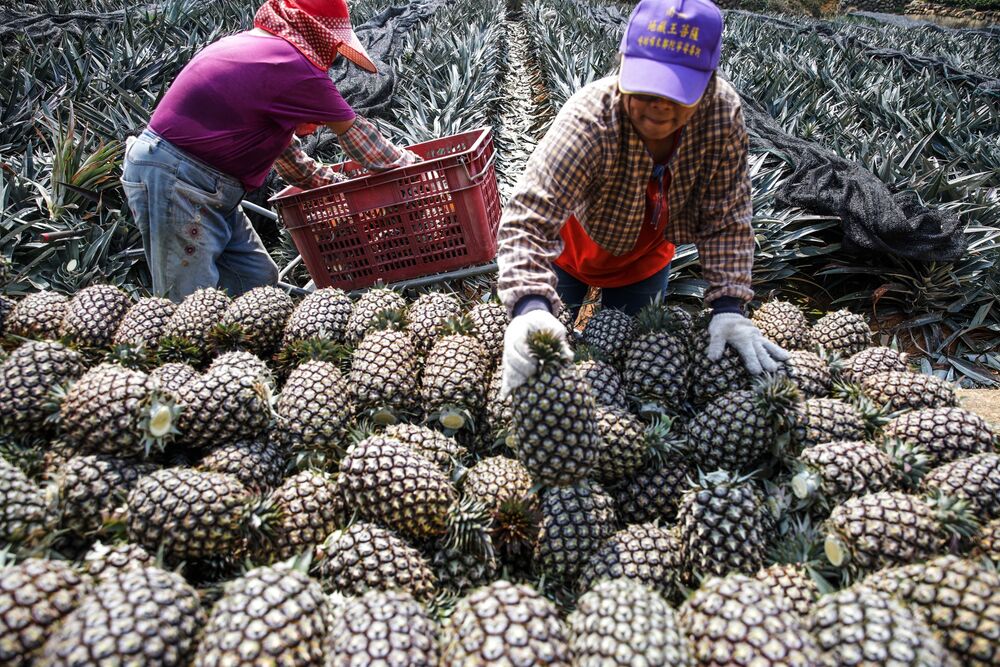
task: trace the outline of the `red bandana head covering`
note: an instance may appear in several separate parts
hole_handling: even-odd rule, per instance
[[[268,0],[255,15],[254,26],[280,37],[289,42],[313,64],[324,71],[329,69],[338,53],[368,72],[376,73],[377,69],[352,29],[346,0]]]

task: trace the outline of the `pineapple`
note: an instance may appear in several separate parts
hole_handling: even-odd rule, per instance
[[[0,540],[7,543],[15,543],[22,542],[30,544],[46,536],[55,528],[58,518],[51,496],[26,477],[22,471],[0,457]]]
[[[277,516],[268,522],[268,539],[266,547],[257,549],[257,562],[289,559],[321,543],[334,530],[345,523],[345,506],[336,480],[321,472],[308,470],[298,473],[288,478],[267,497],[269,507]]]
[[[140,300],[130,307],[116,329],[112,341],[116,345],[126,345],[138,347],[145,347],[155,346],[163,335],[169,321],[176,309],[176,304],[167,299],[155,297],[147,297]]]
[[[461,305],[455,297],[447,294],[432,292],[421,295],[409,308],[407,318],[409,322],[408,329],[411,337],[419,353],[426,354],[437,340],[446,334],[446,321],[461,316]]]
[[[751,319],[765,337],[788,351],[808,349],[813,343],[813,336],[807,319],[800,309],[794,303],[778,300],[774,300],[764,304],[753,312]]]
[[[711,401],[688,423],[688,444],[693,461],[702,470],[726,469],[737,470],[753,463],[772,450],[777,442],[779,425],[786,419],[798,396],[798,391],[787,378],[771,378],[763,377],[750,389],[726,393]]]
[[[496,513],[505,502],[525,500],[531,492],[533,484],[532,478],[525,467],[517,460],[501,456],[494,456],[480,460],[468,470],[463,482],[463,492],[481,503],[489,510]]]
[[[495,558],[491,555],[483,556],[461,552],[455,549],[445,547],[437,550],[430,557],[431,566],[441,587],[452,593],[462,594],[467,591],[488,584],[496,579],[499,571],[499,566]]]
[[[929,472],[922,481],[925,492],[942,494],[966,501],[974,515],[984,521],[1000,517],[1000,453],[982,453],[947,463]]]
[[[286,323],[283,335],[283,345],[287,347],[294,342],[317,338],[342,343],[347,342],[347,328],[353,309],[352,301],[343,290],[335,288],[324,288],[307,295],[293,310]]]
[[[977,557],[982,557],[993,561],[996,565],[1000,566],[1000,519],[995,519],[985,524],[980,531],[973,553]]]
[[[185,298],[178,306],[166,325],[161,338],[161,348],[166,339],[173,339],[172,344],[179,340],[191,345],[203,347],[208,343],[209,335],[213,327],[221,323],[224,316],[232,301],[224,291],[214,288],[205,288],[197,290]]]
[[[268,357],[277,350],[282,340],[286,324],[294,309],[294,303],[286,292],[278,288],[270,286],[261,286],[254,288],[239,296],[229,304],[217,326],[211,332],[210,337],[223,347],[237,347],[245,349],[261,357]]]
[[[951,556],[945,556],[922,563],[883,570],[868,577],[863,584],[889,593],[922,614],[946,648],[959,657],[964,665],[983,667],[1000,664],[1000,575],[974,562]]]
[[[989,424],[979,415],[958,407],[944,407],[918,410],[905,413],[893,419],[883,427],[885,437],[902,439],[920,445],[930,459],[931,466],[941,465],[965,457],[994,450],[999,439]]]
[[[497,446],[505,446],[513,450],[516,446],[512,432],[513,406],[511,394],[501,396],[503,376],[501,364],[493,369],[487,393],[486,416],[486,422],[489,430],[482,435],[485,442],[484,449],[490,450]]]
[[[807,351],[796,350],[790,352],[790,358],[784,361],[777,374],[789,377],[798,388],[803,397],[821,397],[829,394],[832,389],[832,377],[829,366],[825,360],[815,353]]]
[[[282,448],[265,437],[255,440],[245,440],[221,445],[209,451],[197,464],[197,468],[202,471],[230,474],[235,477],[248,489],[254,493],[264,493],[280,485],[284,476],[287,456]]]
[[[279,441],[288,449],[308,455],[319,456],[321,461],[335,462],[339,460],[349,423],[354,413],[354,407],[347,382],[334,364],[323,361],[306,361],[290,373],[276,402],[277,426],[276,431]]]
[[[398,422],[402,416],[411,411],[418,392],[419,360],[417,352],[409,333],[403,330],[404,322],[400,311],[385,311],[378,316],[368,332],[353,351],[349,381],[360,410],[378,424],[392,424]]]
[[[326,588],[348,595],[360,595],[369,590],[405,590],[419,600],[428,601],[434,597],[437,581],[429,565],[423,556],[391,531],[369,523],[357,522],[330,534],[317,551],[319,574]]]
[[[820,652],[817,664],[826,667],[841,667],[847,665],[865,665],[934,666],[955,665],[954,661],[916,613],[885,594],[866,586],[854,586],[822,597],[812,610],[805,624],[816,639]]]
[[[246,545],[246,534],[257,517],[252,512],[253,499],[250,493],[236,478],[229,475],[182,468],[171,468],[157,471],[140,479],[127,495],[127,529],[129,540],[154,552],[161,548],[167,560],[200,559],[229,556],[240,553]]]
[[[688,639],[680,629],[674,610],[655,592],[631,580],[616,579],[598,583],[579,599],[576,609],[567,620],[570,631],[570,647],[576,667],[601,667],[617,665],[667,665],[679,667],[694,667]]]
[[[650,524],[635,524],[614,533],[590,558],[580,575],[577,587],[581,593],[592,589],[595,583],[603,579],[628,579],[654,590],[668,599],[675,595],[681,572],[681,545],[676,531]]]
[[[864,379],[861,386],[864,394],[879,406],[887,406],[893,410],[935,408],[953,406],[957,404],[955,389],[952,384],[937,377],[909,372],[890,371],[875,374]]]
[[[32,664],[43,644],[63,619],[75,609],[87,592],[87,584],[69,564],[61,561],[30,558],[15,565],[0,568],[0,663],[8,667],[27,667]]]
[[[595,421],[595,406],[591,396],[572,363],[566,360],[563,342],[545,330],[529,335],[528,345],[538,364],[537,371],[511,393],[513,410],[512,420],[518,456],[535,480],[543,484],[571,484],[586,477],[598,459],[601,444]]]
[[[68,443],[82,453],[94,453],[125,457],[147,457],[152,451],[160,452],[178,435],[179,408],[174,394],[161,390],[144,372],[124,368],[118,365],[105,363],[91,369],[72,385],[66,394],[60,408],[61,426]]]
[[[219,665],[285,665],[318,666],[324,664],[324,645],[329,629],[330,613],[327,600],[319,584],[304,573],[288,567],[258,567],[225,585],[221,598],[215,603],[205,625],[193,662],[193,667],[213,667]]]
[[[844,400],[833,398],[811,398],[797,403],[790,413],[791,424],[790,437],[790,453],[794,454],[808,448],[824,443],[836,441],[854,441],[864,439],[866,432],[866,423],[860,411],[852,404]]]
[[[355,304],[347,323],[346,330],[347,341],[356,343],[361,340],[374,324],[379,313],[388,310],[402,311],[406,309],[406,302],[402,295],[389,289],[381,288],[373,288],[364,293]]]
[[[47,667],[67,667],[75,665],[112,665],[127,664],[172,667],[184,667],[193,656],[198,630],[204,625],[205,617],[196,591],[178,574],[153,567],[131,567],[105,577],[48,639],[36,664]]]
[[[770,591],[771,595],[779,600],[783,606],[797,614],[803,619],[807,617],[819,597],[819,590],[815,582],[803,566],[796,564],[774,564],[758,571],[754,576],[756,580],[766,585]]]
[[[585,344],[597,350],[615,366],[619,366],[625,361],[625,353],[630,347],[636,332],[636,319],[620,310],[612,308],[599,308],[587,321],[582,333],[582,339]]]
[[[795,613],[787,609],[765,584],[743,575],[731,575],[724,578],[710,578],[680,607],[678,617],[680,626],[690,641],[697,664],[706,667],[727,667],[731,665],[814,665],[817,657],[816,643]]]
[[[138,545],[129,543],[123,543],[112,546],[105,545],[98,541],[91,548],[83,557],[83,570],[95,581],[99,581],[108,576],[116,576],[118,572],[127,568],[138,566],[142,567],[155,565],[154,559],[145,549]]]
[[[693,581],[702,576],[711,575],[725,576],[731,572],[754,573],[762,567],[767,549],[774,533],[774,517],[765,502],[763,492],[755,481],[737,476],[724,470],[718,470],[701,476],[684,494],[678,510],[682,558],[687,582]]]
[[[615,498],[618,517],[627,524],[643,523],[657,521],[672,521],[676,516],[678,505],[682,495],[688,486],[688,478],[693,474],[693,470],[685,459],[676,454],[668,454],[664,460],[653,463],[609,490]]]
[[[236,370],[242,373],[256,376],[271,383],[273,382],[273,376],[266,362],[254,354],[243,350],[233,350],[221,354],[213,359],[206,370],[206,373],[211,372],[223,367]]]
[[[628,345],[623,362],[623,376],[628,394],[639,398],[645,403],[650,403],[668,408],[678,408],[687,396],[688,375],[692,357],[689,337],[680,324],[672,318],[669,308],[659,303],[652,303],[642,309],[637,318],[634,337]]]
[[[177,362],[172,362],[161,365],[154,369],[149,373],[149,377],[157,382],[164,390],[177,394],[184,385],[198,377],[199,373],[189,364]]]
[[[556,607],[532,588],[523,584],[515,584],[502,579],[474,591],[458,602],[453,614],[443,629],[440,640],[441,652],[440,667],[523,665],[547,665],[551,667],[570,667],[572,656],[568,643],[568,630],[560,618]]]
[[[16,306],[14,302],[0,295],[0,337],[1,337],[9,333],[7,326],[8,317]]]
[[[577,371],[581,378],[588,387],[597,405],[612,408],[627,409],[627,404],[623,379],[616,369],[596,350],[584,345],[578,345],[574,351]]]
[[[502,356],[506,329],[511,321],[506,310],[498,301],[489,301],[491,302],[477,304],[468,313],[468,317],[473,325],[473,334],[477,337],[493,363],[497,363]]]
[[[869,326],[861,316],[846,310],[840,310],[825,314],[812,327],[811,332],[813,341],[826,350],[848,356],[856,354],[871,346],[872,342],[872,335]]]
[[[745,389],[751,386],[752,378],[738,352],[730,344],[725,347],[721,358],[716,361],[710,360],[707,354],[710,338],[707,328],[701,327],[693,337],[688,392],[689,397],[694,403],[703,404],[725,393]]]
[[[616,519],[612,500],[597,483],[583,482],[572,486],[550,487],[542,492],[540,509],[542,516],[541,528],[535,550],[536,561],[543,572],[567,584],[572,584],[589,559],[616,530]]]
[[[596,411],[598,431],[604,441],[592,473],[592,477],[604,483],[614,483],[638,472],[646,466],[648,462],[663,454],[668,447],[665,441],[671,425],[670,420],[656,419],[648,426],[633,415],[623,410],[599,408]]]
[[[447,335],[438,338],[428,352],[421,378],[420,392],[421,402],[429,419],[437,419],[447,430],[456,431],[465,428],[474,429],[474,423],[483,411],[488,384],[489,358],[478,339],[468,333],[471,326],[467,319],[449,321]]]
[[[453,438],[425,426],[409,424],[398,424],[388,426],[384,431],[385,436],[410,446],[414,451],[437,465],[443,473],[450,474],[468,455],[468,451]]]
[[[84,359],[82,355],[57,342],[24,342],[8,356],[0,367],[0,428],[24,435],[45,435],[52,426],[47,422],[50,412],[48,405],[49,396],[52,391],[73,381],[85,372]]]
[[[220,365],[183,385],[177,394],[182,408],[178,428],[189,447],[204,448],[214,447],[224,443],[259,438],[272,422],[272,397],[269,379],[249,368],[236,366]]]
[[[115,286],[107,285],[94,285],[80,290],[67,305],[63,320],[60,326],[60,336],[83,348],[105,348],[110,346],[117,328],[132,304],[130,297]]]
[[[870,571],[883,567],[910,563],[944,553],[950,533],[968,534],[974,521],[967,516],[967,511],[962,505],[945,498],[930,501],[900,492],[883,491],[850,499],[834,508],[826,524],[827,534],[824,545],[827,558],[836,567],[845,567],[853,571]]]
[[[44,290],[28,295],[17,302],[6,318],[5,323],[6,332],[11,335],[31,339],[54,339],[60,335],[60,329],[69,301],[64,295],[52,291]]]
[[[883,372],[893,371],[904,372],[908,370],[908,355],[887,347],[872,347],[857,352],[838,365],[840,374],[846,381],[854,383],[861,383],[864,378]]]
[[[437,664],[438,657],[437,636],[437,625],[421,604],[408,593],[401,591],[369,591],[363,595],[349,600],[335,615],[328,634],[325,665],[332,667],[353,667],[357,665],[431,667]]]
[[[56,475],[64,527],[84,537],[98,531],[113,518],[115,512],[141,476],[153,472],[156,467],[149,464],[137,464],[131,461],[104,456],[74,456],[59,469]]]

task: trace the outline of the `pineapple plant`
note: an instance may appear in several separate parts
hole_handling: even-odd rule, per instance
[[[554,604],[527,585],[514,583],[501,579],[474,591],[459,601],[452,615],[442,631],[439,644],[441,648],[440,667],[457,667],[467,665],[495,666],[508,665],[548,665],[554,667],[569,667],[572,659],[568,631]]]
[[[50,494],[44,489],[38,486],[19,469],[0,457],[0,539],[6,543],[22,543],[30,544],[44,538],[54,529],[58,519],[57,509]]]
[[[865,579],[862,584],[891,594],[922,615],[945,647],[960,658],[962,664],[983,667],[1000,663],[1000,574],[972,561],[950,556],[944,556],[921,563],[882,570]]]
[[[692,418],[688,424],[688,447],[693,463],[703,470],[725,469],[736,470],[753,463],[774,449],[777,443],[780,426],[786,422],[798,396],[798,391],[788,378],[770,378],[765,376],[755,382],[751,389],[726,393],[714,399]]]
[[[87,592],[88,584],[67,562],[30,557],[19,563],[0,567],[0,663],[9,667],[26,667],[33,664],[46,640],[59,626],[60,622],[76,608]]]
[[[442,472],[450,475],[468,455],[468,451],[453,438],[425,426],[412,424],[395,424],[385,428],[383,432],[385,436],[410,446],[414,451],[437,465]]]
[[[734,574],[723,578],[710,578],[680,607],[678,615],[679,625],[688,637],[696,664],[708,667],[724,667],[735,664],[788,665],[816,665],[817,653],[816,643],[796,614],[785,607],[766,585],[745,575]]]
[[[990,425],[981,416],[959,407],[942,407],[910,411],[896,417],[885,425],[882,432],[885,437],[902,439],[920,446],[928,456],[933,467],[972,455],[993,451],[1000,440]]]
[[[822,397],[829,394],[832,389],[832,375],[827,361],[814,352],[796,350],[790,352],[790,358],[784,362],[779,368],[778,374],[789,377],[804,397]]]
[[[306,361],[290,373],[276,401],[275,410],[277,421],[276,433],[278,439],[285,448],[317,462],[337,463],[342,453],[349,423],[354,413],[354,408],[348,383],[334,364],[323,361]]]
[[[112,340],[113,345],[123,345],[137,347],[154,347],[163,335],[169,321],[176,309],[176,304],[167,299],[156,297],[146,297],[139,300],[129,308],[114,333]]]
[[[571,484],[586,477],[592,469],[600,453],[600,438],[595,421],[595,408],[593,399],[572,363],[567,360],[565,346],[557,337],[544,330],[529,335],[528,342],[530,351],[537,361],[537,370],[524,383],[512,391],[512,421],[518,456],[536,482],[543,484]]]
[[[58,343],[48,341],[32,342],[21,343],[0,365],[0,429],[25,435],[46,435],[51,428],[50,417],[50,395],[54,390],[70,383],[83,374],[85,367],[84,356]]]
[[[764,584],[769,589],[772,596],[778,599],[781,604],[795,613],[801,618],[806,618],[819,597],[819,590],[817,585],[810,575],[806,568],[798,564],[773,564],[760,570],[754,575],[754,579]]]
[[[264,562],[289,559],[318,545],[333,531],[344,524],[346,508],[335,479],[320,471],[304,470],[288,478],[267,497],[268,510],[273,514],[267,524],[267,541],[259,540],[260,546],[255,550],[256,562]]]
[[[586,481],[570,486],[551,487],[542,491],[540,509],[542,518],[540,531],[535,549],[535,559],[542,572],[569,585],[573,583],[589,559],[616,530],[616,520],[612,498],[598,484]]]
[[[99,581],[108,576],[115,576],[122,570],[135,566],[143,567],[155,565],[153,557],[141,546],[129,543],[121,543],[109,546],[98,541],[84,554],[82,566],[84,572],[95,581]]]
[[[617,513],[623,522],[630,524],[674,520],[681,497],[688,486],[688,478],[695,472],[684,457],[676,453],[667,453],[660,461],[656,461],[609,489],[615,500]]]
[[[822,317],[812,326],[811,332],[814,342],[824,349],[846,356],[854,355],[870,347],[872,343],[872,335],[869,327],[862,316],[843,309],[828,313]]]
[[[343,290],[335,288],[322,288],[308,295],[294,308],[285,325],[282,342],[286,347],[297,341],[303,341],[316,338],[341,343],[347,342],[348,323],[353,311],[353,303]]]
[[[597,405],[611,408],[626,409],[627,406],[624,381],[615,367],[605,360],[604,356],[595,349],[584,345],[578,345],[574,350],[577,371],[581,378],[590,390],[592,397]]]
[[[418,394],[419,360],[417,352],[409,333],[403,330],[405,325],[401,311],[386,311],[378,315],[371,328],[353,351],[349,381],[360,411],[377,424],[394,424],[414,408],[415,398]]]
[[[450,320],[461,316],[462,309],[458,299],[451,295],[435,292],[431,292],[422,295],[410,306],[407,314],[408,324],[408,330],[417,350],[421,354],[426,354],[437,340],[446,333],[446,323]]]
[[[362,595],[351,599],[335,614],[327,636],[325,665],[332,667],[352,667],[356,665],[391,665],[434,666],[438,663],[437,625],[422,605],[405,591],[369,591]]]
[[[157,466],[104,456],[74,456],[61,466],[56,474],[63,527],[83,537],[97,532],[113,519],[117,510],[141,476],[153,472]]]
[[[623,376],[627,393],[645,403],[676,410],[686,398],[689,372],[692,358],[689,337],[679,322],[673,319],[669,308],[659,303],[652,303],[641,310],[636,319],[635,333],[624,354],[623,365]]]
[[[909,370],[908,361],[908,355],[891,348],[879,346],[864,349],[850,356],[836,365],[839,375],[845,380],[852,383],[860,384],[864,378],[880,373],[889,371],[902,372]]]
[[[677,590],[682,567],[681,556],[681,547],[677,531],[652,524],[634,524],[614,533],[591,557],[582,570],[577,583],[577,589],[582,593],[592,589],[595,584],[604,579],[628,579],[656,591],[667,599],[673,598]]]
[[[76,293],[67,305],[59,333],[61,337],[72,342],[79,347],[91,349],[109,347],[114,337],[115,331],[132,304],[131,298],[118,288],[110,285],[94,285],[85,288]]]
[[[803,312],[793,303],[780,300],[774,300],[763,304],[752,313],[751,320],[766,338],[788,351],[797,350],[806,350],[813,345],[813,333],[810,329],[810,325]]]
[[[434,598],[437,585],[437,580],[428,562],[420,553],[391,531],[371,523],[357,522],[342,529],[333,531],[317,550],[318,573],[326,589],[336,591],[349,596],[359,596],[370,590],[403,590],[412,594],[416,599],[426,602]]]
[[[976,524],[964,504],[944,497],[927,499],[895,491],[882,491],[849,499],[833,509],[827,522],[824,549],[827,558],[835,567],[845,568],[850,572],[866,572],[885,567],[910,563],[944,553],[951,535],[967,536],[974,531]]]
[[[925,492],[931,494],[935,493],[966,501],[972,513],[982,521],[1000,518],[1000,453],[981,453],[947,463],[930,471],[922,480],[922,485]]]
[[[587,321],[582,332],[582,339],[583,343],[597,350],[615,366],[619,366],[624,362],[626,352],[630,347],[636,332],[636,322],[635,318],[617,309],[604,307],[596,310]]]
[[[910,665],[914,666],[954,665],[955,662],[923,621],[915,612],[883,593],[867,586],[856,586],[823,596],[813,608],[805,622],[807,627],[815,638],[819,649],[817,664],[826,667],[839,667],[847,665]]]
[[[287,456],[285,450],[265,436],[255,440],[245,440],[224,444],[214,448],[205,454],[198,462],[196,468],[201,471],[230,474],[235,477],[248,489],[253,493],[262,494],[280,485],[283,479],[287,461]]]
[[[107,665],[130,664],[169,667],[182,667],[188,664],[195,650],[198,630],[204,625],[205,617],[197,592],[178,574],[153,567],[130,567],[105,577],[62,622],[45,643],[36,664],[48,667],[68,667],[74,665]]]
[[[257,438],[271,425],[273,414],[271,387],[269,379],[250,368],[237,366],[219,365],[183,385],[177,393],[182,410],[177,427],[188,446],[195,448],[210,448],[224,443]]]
[[[495,364],[500,360],[503,350],[505,333],[510,321],[506,308],[495,300],[475,305],[468,313],[468,317],[473,326],[473,333],[479,340],[490,359]]]
[[[31,339],[54,339],[59,337],[61,327],[69,301],[65,296],[53,291],[43,290],[28,295],[16,302],[5,320],[6,334]]]
[[[687,638],[680,628],[674,610],[654,591],[628,579],[616,579],[598,583],[580,598],[574,611],[567,619],[570,633],[570,648],[576,667],[602,667],[616,665],[669,665],[679,667],[691,667],[695,665]]]
[[[384,288],[373,288],[364,293],[355,303],[346,327],[346,337],[348,342],[356,343],[362,339],[375,323],[379,313],[390,310],[395,311],[403,311],[407,308],[404,297],[397,292]]]
[[[427,353],[420,386],[420,399],[429,421],[438,421],[444,428],[454,432],[466,428],[474,430],[475,424],[485,407],[486,391],[488,386],[489,358],[480,341],[470,334],[471,325],[467,319],[450,320],[443,335],[436,340]]]
[[[175,394],[179,393],[180,389],[189,382],[198,378],[199,374],[192,366],[186,363],[178,362],[169,362],[161,365],[151,370],[149,374],[150,378],[155,381],[165,390]]]
[[[886,406],[893,410],[915,410],[954,406],[958,404],[955,389],[949,382],[933,376],[910,372],[889,371],[876,374],[863,379],[861,386],[863,393],[878,406]]]
[[[691,361],[689,376],[688,396],[691,401],[700,405],[708,402],[717,397],[729,392],[747,389],[752,383],[752,378],[738,352],[730,345],[726,346],[720,359],[713,361],[707,355],[710,339],[706,323],[699,327],[692,338]]]
[[[289,295],[281,289],[270,286],[261,286],[251,289],[238,297],[229,304],[218,323],[209,331],[209,339],[216,347],[225,349],[238,348],[247,350],[261,357],[268,357],[276,351],[281,343],[286,324],[295,307]]]
[[[160,389],[156,382],[143,372],[125,368],[116,364],[104,363],[90,369],[69,388],[60,406],[60,424],[67,442],[82,453],[93,453],[124,457],[147,457],[152,452],[161,452],[178,434],[177,424],[180,418],[175,395]]]
[[[319,666],[324,664],[325,643],[330,627],[329,604],[319,584],[306,574],[288,566],[265,567],[253,569],[226,584],[221,597],[213,606],[202,633],[193,661],[193,667],[211,667],[234,664]]]
[[[775,518],[766,503],[762,489],[754,480],[721,470],[702,474],[683,495],[678,511],[678,522],[685,579],[690,582],[707,575],[725,576],[731,572],[754,573],[762,567],[768,547],[774,535]]]

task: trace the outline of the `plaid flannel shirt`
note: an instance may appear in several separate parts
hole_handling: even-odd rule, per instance
[[[574,214],[595,244],[617,256],[632,249],[641,232],[646,204],[645,191],[655,165],[622,106],[616,75],[596,81],[577,92],[563,107],[530,158],[501,218],[498,236],[499,294],[510,312],[522,297],[536,295],[547,299],[557,313],[561,307],[552,266],[564,249],[559,232],[570,214]],[[668,194],[669,218],[664,237],[676,244],[694,243],[698,248],[703,275],[709,285],[704,298],[707,303],[725,295],[746,301],[752,298],[751,275],[754,250],[750,181],[747,164],[748,142],[739,96],[729,84],[716,76],[684,131],[670,163],[672,177]]]
[[[420,160],[419,156],[406,149],[397,147],[383,136],[371,122],[357,116],[350,129],[338,137],[341,147],[350,158],[370,171],[382,171],[403,166],[408,166]],[[274,166],[280,177],[289,183],[303,189],[311,189],[348,179],[346,175],[330,166],[314,160],[302,150],[301,143],[297,137],[293,137],[293,141],[277,159]]]

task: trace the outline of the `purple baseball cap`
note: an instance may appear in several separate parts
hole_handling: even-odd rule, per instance
[[[693,106],[701,98],[712,75],[719,63],[722,44],[723,18],[720,9],[708,0],[641,0],[632,13],[619,50],[623,57],[619,77],[619,87],[622,93],[647,94],[667,98],[685,106]]]

